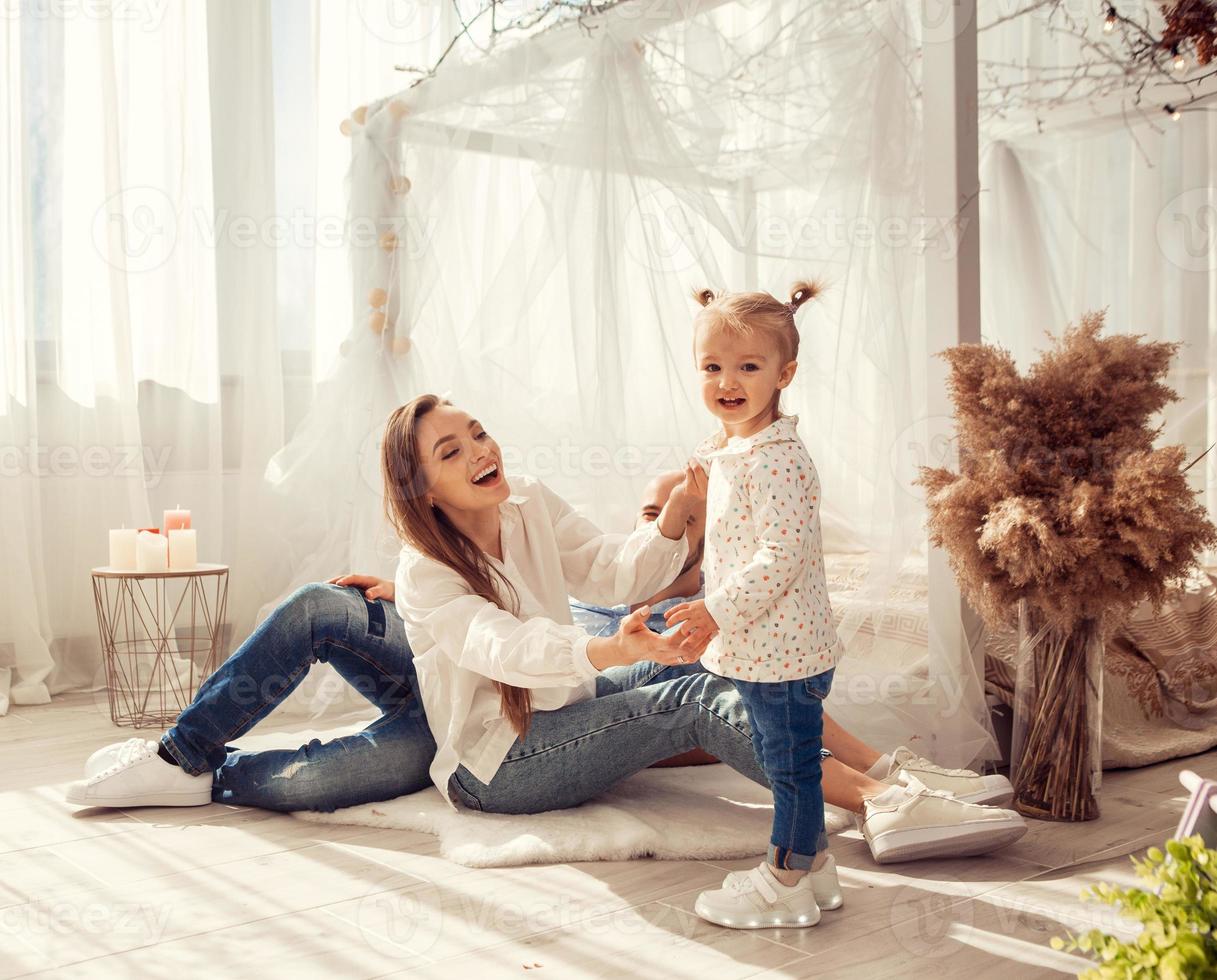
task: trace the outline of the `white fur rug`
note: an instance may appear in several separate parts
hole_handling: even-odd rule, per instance
[[[309,822],[350,824],[431,833],[439,838],[441,857],[467,867],[495,867],[545,863],[651,858],[677,860],[742,858],[763,854],[768,841],[772,816],[771,794],[723,764],[696,767],[647,769],[625,780],[606,794],[579,807],[528,815],[503,815],[451,810],[434,787],[388,801],[343,809],[331,813],[297,812],[292,815]],[[846,812],[827,806],[826,821],[830,834],[851,825]]]

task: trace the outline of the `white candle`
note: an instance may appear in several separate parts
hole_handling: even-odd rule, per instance
[[[168,540],[162,535],[140,530],[136,543],[136,571],[141,572],[162,572],[168,570]]]
[[[191,570],[197,568],[197,531],[192,529],[175,529],[168,532],[168,554],[169,567],[173,570]]]
[[[136,543],[137,529],[110,529],[109,534],[109,567],[116,570],[127,571],[134,571],[136,567]]]
[[[191,529],[191,511],[182,509],[177,508],[163,511],[163,520],[161,528],[162,533],[167,535],[172,529]]]

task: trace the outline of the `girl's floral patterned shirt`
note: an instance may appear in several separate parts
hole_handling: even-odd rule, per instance
[[[702,655],[703,666],[716,674],[748,681],[779,682],[812,676],[834,668],[844,651],[835,628],[826,581],[819,510],[821,489],[817,471],[797,432],[797,416],[784,416],[749,438],[732,437],[723,446],[721,434],[703,442],[695,454],[708,468],[707,517],[704,570],[706,607],[721,629]]]

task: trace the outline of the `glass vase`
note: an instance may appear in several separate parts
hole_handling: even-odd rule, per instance
[[[1102,768],[1103,620],[1086,619],[1067,632],[1046,623],[1027,600],[1019,600],[1019,630],[1015,677],[1010,775],[1014,790],[1014,808],[1027,817],[1061,821],[1084,821],[1098,818]]]

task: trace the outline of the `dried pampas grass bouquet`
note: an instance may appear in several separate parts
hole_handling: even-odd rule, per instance
[[[1133,606],[1148,598],[1158,610],[1170,587],[1188,575],[1204,549],[1217,545],[1217,531],[1186,481],[1183,446],[1153,447],[1162,427],[1150,424],[1154,416],[1179,397],[1164,381],[1179,343],[1146,341],[1142,335],[1101,336],[1104,314],[1092,312],[1067,329],[1023,376],[1006,350],[987,345],[962,345],[942,352],[951,369],[949,383],[957,429],[960,469],[922,467],[917,483],[926,489],[930,542],[945,550],[965,597],[990,627],[1020,626],[1019,675],[1029,683],[1016,685],[1015,756],[1012,761],[1017,807],[1025,813],[1059,819],[1088,819],[1098,815],[1095,793],[1101,772],[1100,734],[1102,638]]]

